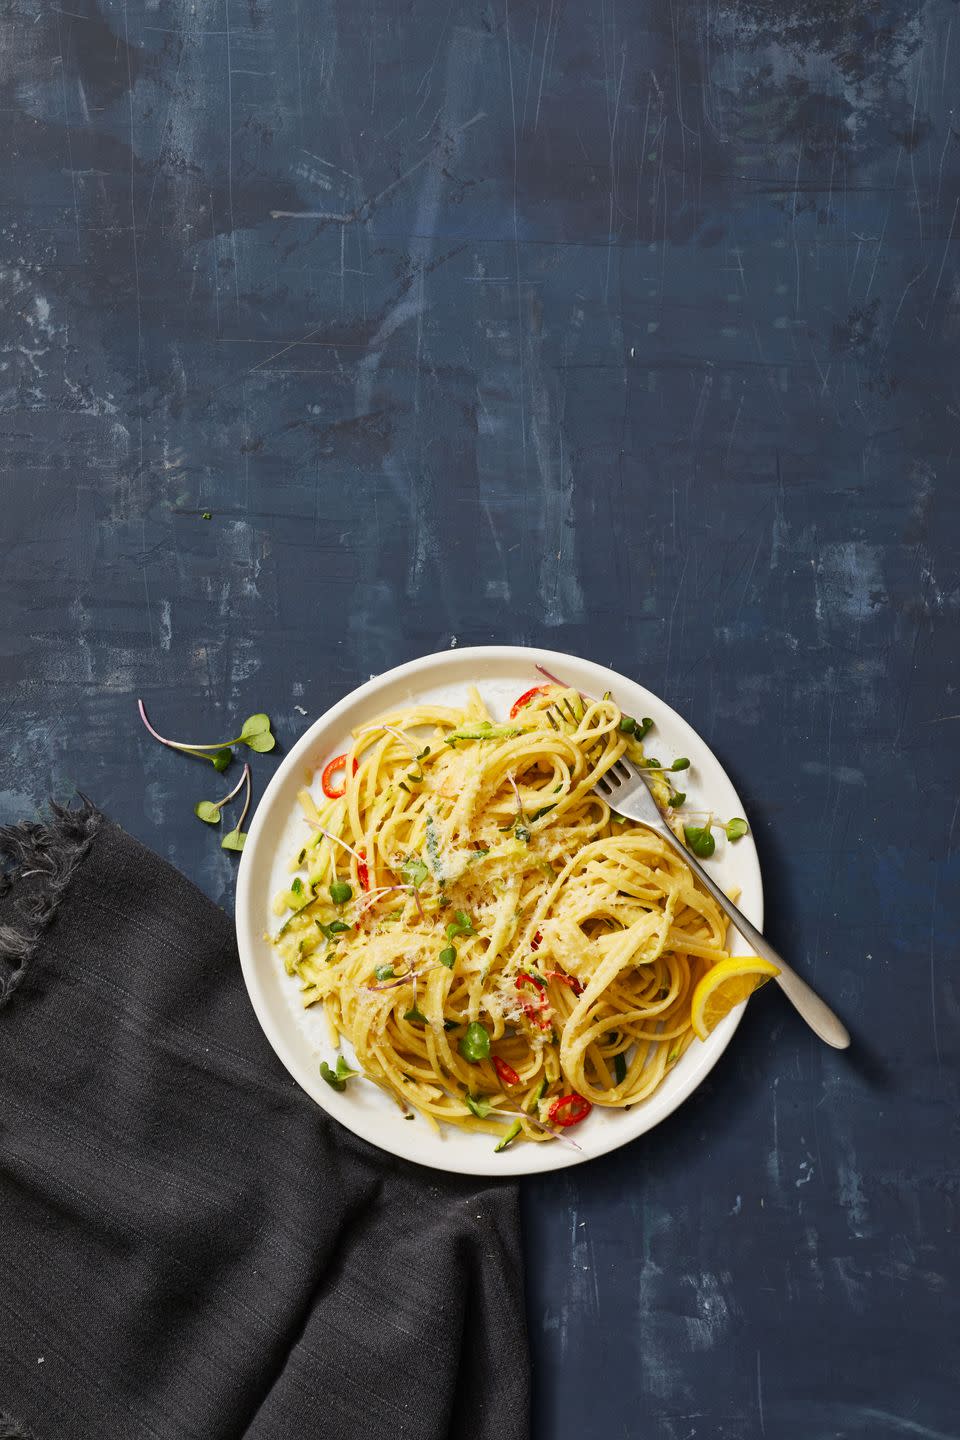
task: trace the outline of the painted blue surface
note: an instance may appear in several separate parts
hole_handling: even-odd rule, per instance
[[[740,0],[735,6],[550,0],[337,3],[309,0],[11,1],[0,18],[3,96],[2,576],[4,605],[2,819],[81,788],[229,907],[235,863],[191,814],[194,800],[218,793],[214,773],[153,746],[135,720],[138,693],[168,733],[209,738],[264,707],[288,744],[321,709],[372,673],[428,650],[491,640],[565,647],[634,674],[692,720],[729,768],[748,806],[765,868],[770,935],[857,1028],[848,1059],[820,1048],[773,993],[763,993],[709,1084],[658,1132],[611,1159],[526,1187],[539,1440],[599,1435],[649,1440],[958,1437],[958,1187],[958,444],[960,440],[960,147],[955,108],[960,35],[953,5]]]

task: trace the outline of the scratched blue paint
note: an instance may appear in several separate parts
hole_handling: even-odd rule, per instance
[[[770,934],[857,1028],[849,1060],[821,1050],[772,992],[759,997],[720,1070],[676,1118],[622,1154],[525,1190],[539,1437],[747,1440],[960,1436],[956,1241],[958,1021],[957,696],[960,161],[954,106],[960,40],[952,5],[751,0],[701,7],[615,0],[341,4],[328,0],[75,0],[69,7],[14,0],[0,19],[5,122],[1,232],[3,259],[3,819],[80,787],[229,906],[235,865],[190,812],[217,777],[150,744],[134,719],[138,693],[170,734],[214,736],[250,710],[268,708],[283,740],[368,674],[426,650],[491,640],[550,643],[634,672],[693,721],[728,765],[744,795],[765,866]]]

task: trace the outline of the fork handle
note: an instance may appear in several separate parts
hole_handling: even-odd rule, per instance
[[[724,893],[697,859],[679,840],[667,825],[658,828],[711,895],[735,927],[761,957],[770,961],[778,967],[777,983],[801,1016],[822,1041],[838,1049],[846,1049],[851,1043],[850,1034],[837,1015],[783,959],[755,926]]]

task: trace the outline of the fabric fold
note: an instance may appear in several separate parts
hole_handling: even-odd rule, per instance
[[[380,1153],[325,1116],[283,1070],[260,1030],[242,984],[230,919],[178,873],[85,804],[41,822],[0,832],[0,846],[12,865],[0,889],[0,961],[4,975],[0,1024],[0,1405],[40,1440],[168,1440],[266,1440],[306,1430],[328,1439],[523,1440],[528,1426],[528,1374],[516,1188],[423,1170]]]

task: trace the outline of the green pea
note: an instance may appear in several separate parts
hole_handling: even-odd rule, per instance
[[[353,893],[352,887],[347,881],[336,881],[330,887],[329,893],[332,901],[335,905],[340,906],[345,904],[352,899]]]
[[[464,1059],[472,1063],[476,1063],[489,1058],[491,1045],[490,1033],[479,1022],[472,1022],[467,1028],[459,1043],[459,1050]]]

